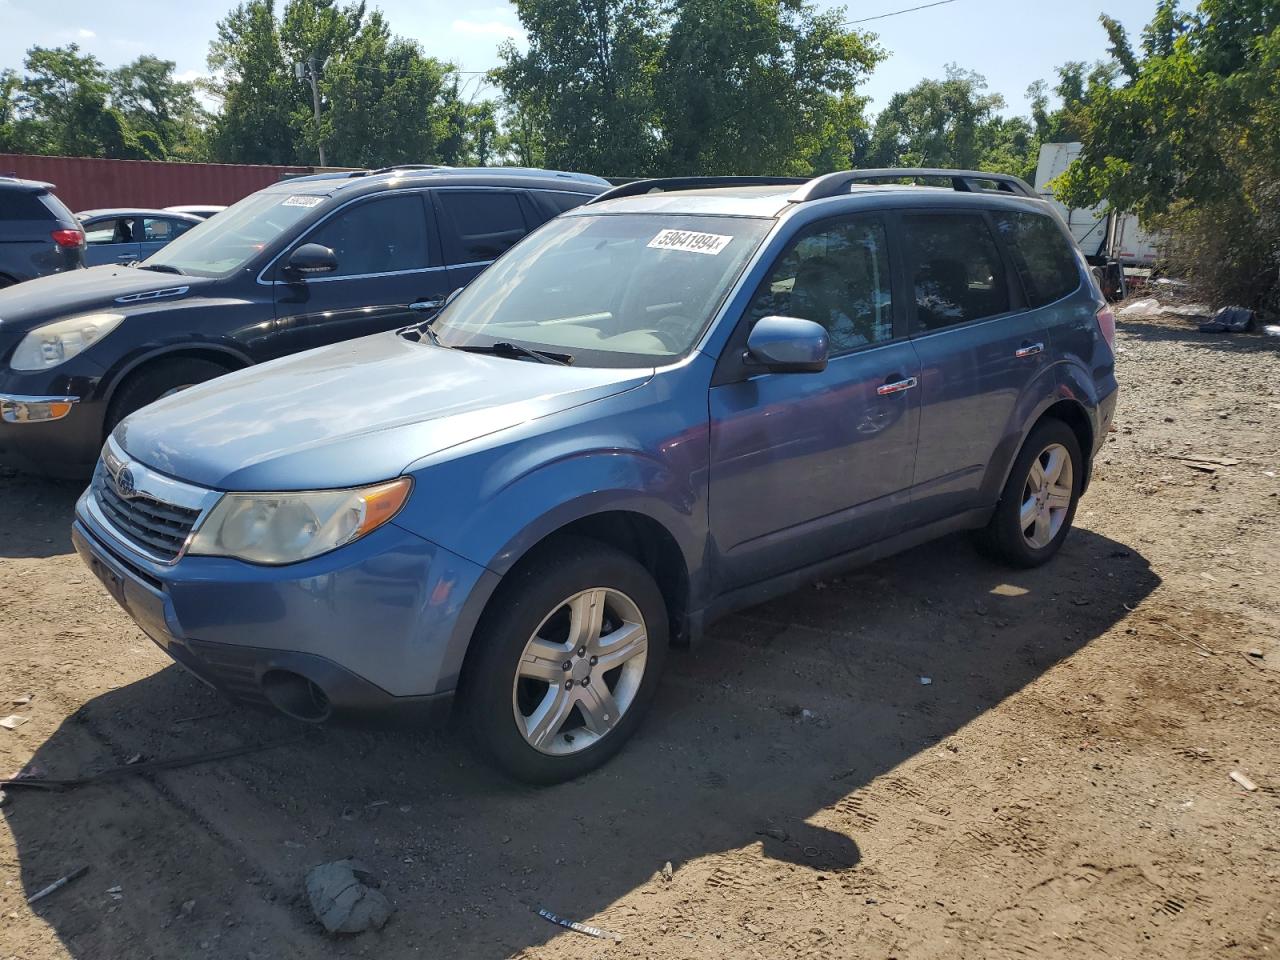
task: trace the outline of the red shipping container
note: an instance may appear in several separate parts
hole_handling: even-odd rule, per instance
[[[157,208],[188,204],[228,205],[287,176],[318,172],[312,167],[197,163],[0,154],[0,175],[54,183],[56,194],[71,211],[121,207]]]

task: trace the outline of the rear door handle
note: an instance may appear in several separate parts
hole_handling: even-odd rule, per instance
[[[1025,344],[1015,351],[1015,358],[1023,358],[1036,355],[1043,351],[1045,345],[1041,342],[1032,344]]]
[[[885,383],[877,388],[877,394],[881,396],[886,396],[906,391],[915,388],[918,384],[918,380],[915,376],[904,379]]]
[[[445,298],[435,298],[419,300],[409,304],[409,309],[416,311],[426,311],[439,309],[445,302]]]

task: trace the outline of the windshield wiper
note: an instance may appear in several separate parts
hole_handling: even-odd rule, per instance
[[[159,263],[149,264],[139,264],[139,269],[149,270],[158,272],[169,273],[179,275],[184,275],[180,269],[170,264]]]
[[[510,342],[501,341],[488,345],[464,345],[456,348],[467,352],[482,353],[513,357],[521,357],[534,360],[541,363],[550,363],[558,365],[570,365],[573,361],[573,355],[569,354],[535,350]]]

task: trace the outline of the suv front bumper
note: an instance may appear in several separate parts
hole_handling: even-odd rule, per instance
[[[472,631],[498,576],[390,523],[354,544],[302,563],[281,567],[262,567],[224,558],[188,556],[169,567],[132,554],[105,526],[86,492],[78,504],[71,539],[81,558],[146,635],[179,664],[233,700],[277,709],[303,720],[390,714],[435,717],[448,708]]]

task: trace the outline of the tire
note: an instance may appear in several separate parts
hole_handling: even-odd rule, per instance
[[[1075,432],[1062,421],[1052,418],[1043,420],[1031,431],[1014,463],[998,504],[987,526],[978,535],[979,546],[991,557],[1014,566],[1028,568],[1042,565],[1056,554],[1069,533],[1079,501],[1084,473],[1084,461]],[[1054,474],[1046,488],[1034,489],[1038,481],[1032,471],[1038,463],[1042,478],[1047,471]],[[1061,455],[1062,467],[1055,473],[1056,453]],[[1070,469],[1070,477],[1065,482],[1061,471]],[[1032,522],[1024,526],[1024,510]]]
[[[520,563],[491,599],[474,638],[461,689],[463,715],[477,745],[501,771],[515,779],[534,784],[553,784],[577,777],[609,760],[635,731],[655,694],[668,646],[667,609],[661,593],[651,574],[631,556],[595,540],[567,537],[538,550]],[[599,609],[604,635],[593,643],[588,632],[582,646],[569,646],[577,611],[580,622],[590,624],[589,611]],[[599,667],[610,656],[619,664],[602,674]],[[599,696],[602,682],[608,697]],[[636,628],[643,633],[642,650]]]
[[[228,373],[228,368],[213,361],[196,358],[177,358],[152,363],[133,373],[117,391],[110,404],[103,434],[108,436],[125,417],[165,395]]]

